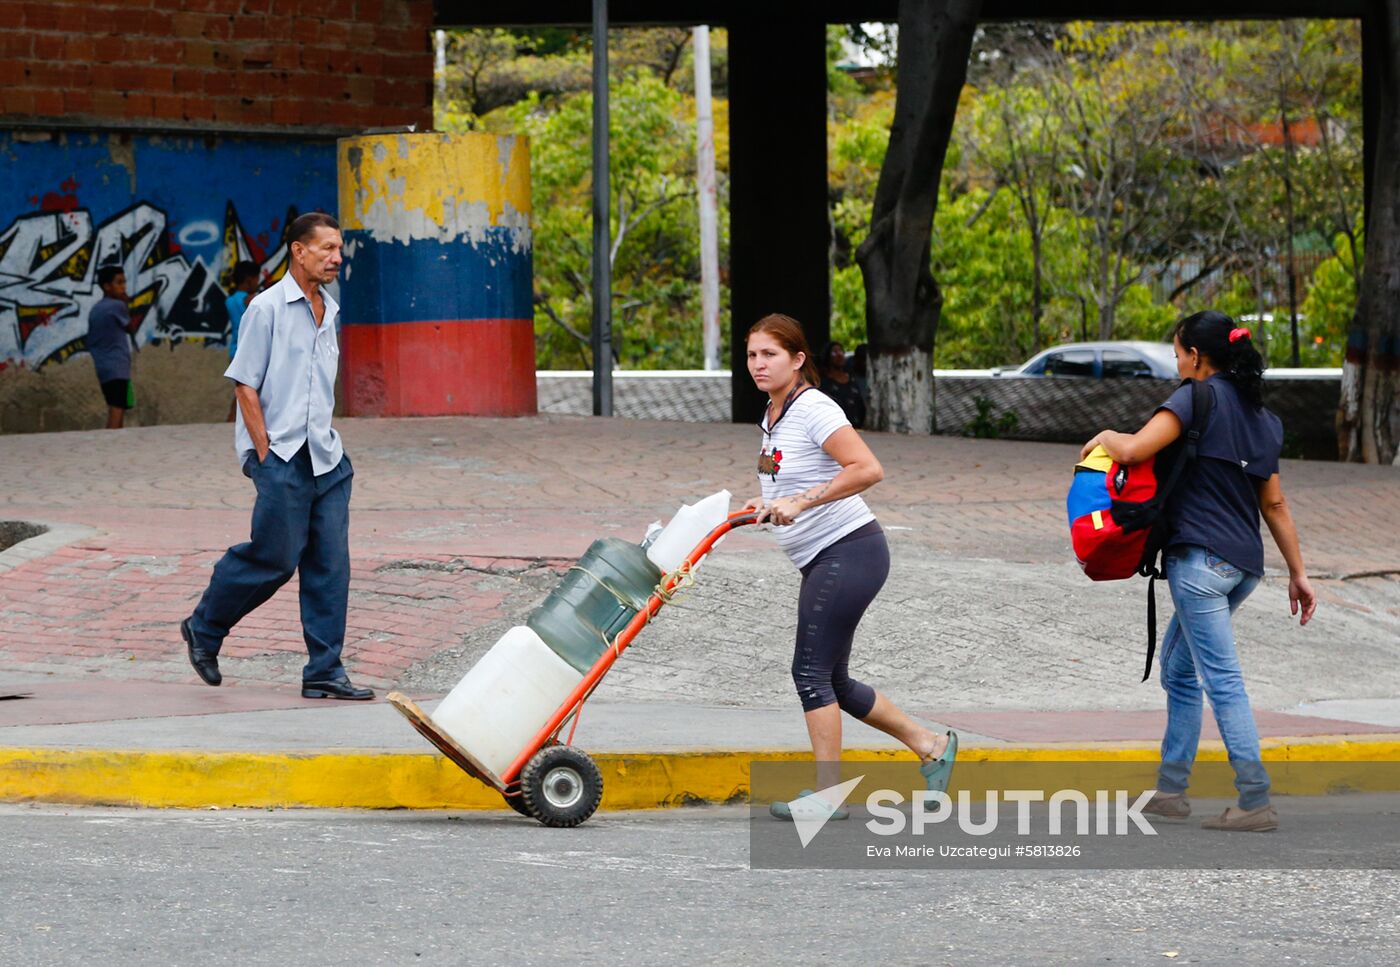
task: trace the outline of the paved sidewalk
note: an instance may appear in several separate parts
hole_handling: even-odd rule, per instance
[[[0,519],[58,524],[51,534],[0,552],[0,749],[235,750],[293,755],[354,749],[414,757],[432,752],[388,707],[307,703],[296,690],[303,660],[294,581],[235,631],[224,651],[225,688],[197,686],[177,634],[224,548],[246,537],[253,490],[235,466],[227,425],[192,425],[99,432],[0,437]],[[356,467],[351,536],[353,563],[347,663],[353,678],[383,691],[396,686],[427,700],[445,693],[504,629],[523,620],[594,537],[639,539],[647,523],[721,487],[750,496],[757,431],[752,427],[546,416],[529,419],[346,420],[339,424]],[[1155,682],[1140,685],[1145,583],[1092,584],[1081,577],[1069,553],[1062,503],[1076,448],[1061,445],[868,435],[888,477],[869,499],[890,535],[895,571],[858,635],[853,670],[929,721],[958,728],[970,748],[1053,747],[1065,753],[1104,743],[1150,755],[1160,728],[1162,696]],[[1241,612],[1236,626],[1261,729],[1280,749],[1295,741],[1392,743],[1400,685],[1400,475],[1392,468],[1285,461],[1284,480],[1324,602],[1314,625],[1302,630],[1289,620],[1277,553],[1268,547],[1271,576]],[[578,744],[608,754],[802,749],[806,738],[788,678],[797,577],[765,533],[741,530],[710,557],[697,587],[660,617],[607,679],[579,726]],[[848,748],[888,748],[885,738],[853,722]]]
[[[5,691],[28,697],[0,720],[0,747],[99,748],[312,752],[335,749],[404,753],[425,752],[427,747],[388,703],[310,703],[292,688],[244,687],[214,693],[201,685],[46,681],[18,681]],[[801,751],[809,746],[800,710],[594,701],[586,704],[575,737],[576,744],[592,752]],[[964,748],[984,749],[1154,745],[1166,723],[1164,711],[1109,711],[1029,712],[985,709],[943,712],[911,710],[934,728],[956,728]],[[1400,698],[1365,703],[1327,702],[1288,712],[1260,711],[1255,715],[1266,742],[1393,737],[1400,750]],[[855,720],[845,720],[846,746],[857,749],[901,749],[895,740]],[[1218,748],[1219,735],[1212,721],[1204,723],[1202,739]],[[420,706],[431,713],[439,700],[423,696]]]

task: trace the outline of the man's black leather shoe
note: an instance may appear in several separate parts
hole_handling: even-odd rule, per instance
[[[330,698],[346,700],[369,700],[374,698],[374,691],[369,688],[352,685],[348,679],[341,679],[332,681],[316,682],[303,682],[302,697],[309,698]]]
[[[187,646],[187,653],[191,664],[198,675],[208,686],[220,686],[222,678],[218,665],[217,656],[209,653],[197,647],[189,619],[185,618],[181,623],[180,627],[182,636]]]

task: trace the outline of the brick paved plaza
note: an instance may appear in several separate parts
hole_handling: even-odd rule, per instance
[[[639,540],[647,521],[668,517],[678,504],[724,487],[741,497],[750,495],[756,431],[743,426],[544,416],[526,419],[347,420],[339,422],[356,469],[352,510],[353,571],[347,652],[353,676],[381,689],[400,681],[411,668],[529,610],[592,538],[613,534]],[[175,625],[192,610],[222,549],[245,538],[254,489],[237,470],[226,425],[189,425],[100,432],[13,436],[0,438],[0,518],[86,525],[89,535],[0,576],[0,671],[85,673],[148,681],[190,681]],[[1050,565],[1070,562],[1062,501],[1075,448],[1062,445],[867,435],[888,473],[871,500],[897,547],[930,562],[982,561]],[[1381,592],[1358,598],[1351,590],[1378,581],[1393,588],[1400,565],[1400,483],[1392,468],[1286,461],[1283,472],[1312,573],[1323,579],[1324,604],[1349,609],[1393,630],[1400,624],[1400,600]],[[303,658],[294,581],[240,627],[226,645],[238,681],[295,682]],[[722,550],[773,553],[767,536],[740,532]],[[1116,585],[1137,600],[1141,586]],[[775,621],[790,622],[786,599]],[[1343,578],[1386,571],[1393,577]],[[1269,545],[1269,566],[1281,564]]]

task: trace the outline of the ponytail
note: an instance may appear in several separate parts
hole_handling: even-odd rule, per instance
[[[1183,318],[1175,326],[1172,335],[1186,350],[1195,349],[1229,380],[1233,383],[1241,396],[1256,407],[1263,405],[1262,376],[1265,366],[1262,358],[1255,346],[1249,329],[1237,326],[1234,320],[1219,311],[1207,310]]]

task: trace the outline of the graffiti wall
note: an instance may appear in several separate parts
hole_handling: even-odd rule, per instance
[[[336,211],[335,144],[266,139],[0,132],[0,368],[42,370],[84,354],[88,311],[102,296],[95,280],[98,268],[112,263],[125,269],[133,319],[140,319],[137,343],[225,345],[229,321],[224,306],[233,265],[242,259],[259,263],[268,282],[285,272],[287,223],[298,213],[311,210]]]

